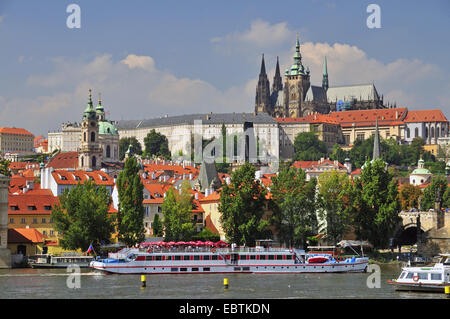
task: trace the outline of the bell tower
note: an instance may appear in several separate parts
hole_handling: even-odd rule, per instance
[[[302,63],[302,57],[300,51],[300,45],[298,36],[297,35],[296,51],[293,57],[294,58],[294,62],[290,69],[286,69],[285,76],[285,82],[284,89],[285,99],[284,97],[286,112],[285,117],[302,117],[302,105],[305,100],[306,95],[308,90],[310,86],[310,75],[309,68],[305,69]]]
[[[78,167],[83,170],[88,169],[97,170],[101,168],[102,156],[102,150],[99,143],[99,123],[96,111],[93,106],[91,90],[89,90],[89,99],[88,104],[84,112],[82,121],[81,130],[81,137],[80,147],[78,152],[79,154]]]
[[[270,98],[270,86],[266,71],[264,57],[263,53],[261,65],[261,69],[258,82],[256,91],[255,106],[255,112],[258,113],[264,113],[262,112],[268,113],[271,111]]]

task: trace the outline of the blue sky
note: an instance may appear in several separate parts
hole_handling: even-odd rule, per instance
[[[290,64],[297,32],[302,44],[303,63],[311,68],[312,83],[320,84],[322,57],[327,56],[331,86],[374,82],[379,92],[388,100],[411,109],[440,108],[450,118],[450,13],[450,0],[418,1],[333,1],[329,0],[279,1],[98,1],[72,0],[22,1],[0,0],[0,126],[24,127],[37,135],[58,129],[62,122],[79,121],[86,104],[88,88],[92,87],[95,96],[100,91],[111,119],[132,119],[202,112],[253,112],[255,88],[262,52],[266,57],[266,66],[271,77],[278,55],[283,69]],[[381,29],[369,29],[366,25],[367,7],[372,2],[381,7]],[[68,29],[66,8],[71,2],[81,6],[81,29]]]

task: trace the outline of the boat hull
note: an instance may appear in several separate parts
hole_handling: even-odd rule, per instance
[[[394,286],[397,291],[407,291],[426,292],[430,292],[443,293],[445,292],[445,288],[446,286],[450,286],[450,282],[449,284],[443,284],[421,283],[407,283],[392,281],[387,281],[387,283],[393,286]]]
[[[365,272],[368,265],[368,261],[354,263],[330,264],[318,263],[320,264],[296,264],[274,265],[184,265],[140,265],[136,263],[132,265],[120,264],[121,263],[112,264],[95,261],[89,266],[95,269],[108,273],[123,274],[183,274],[227,273],[263,273],[267,274],[274,273],[335,273],[358,272]]]

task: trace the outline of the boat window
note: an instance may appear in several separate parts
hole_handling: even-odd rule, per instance
[[[195,260],[200,260],[200,255],[194,255],[193,258]]]
[[[266,255],[260,255],[259,259],[262,260],[266,260]]]
[[[180,271],[187,271],[187,268],[180,268]]]
[[[204,269],[203,267],[203,271],[210,271],[210,268],[209,267],[205,267]]]
[[[243,260],[247,260],[248,259],[248,255],[241,255],[240,254],[239,259]]]
[[[175,260],[181,260],[181,256],[178,255],[173,257],[175,257]]]
[[[414,273],[412,272],[408,272],[407,277],[406,275],[406,279],[412,279],[414,275]]]
[[[152,260],[152,256],[145,256],[145,260],[147,261],[151,261]]]
[[[173,260],[173,256],[165,256],[165,260]]]
[[[256,258],[256,255],[250,255],[250,259],[253,260],[257,259]]]
[[[268,255],[268,259],[270,260],[274,260],[275,256],[273,255]]]
[[[155,260],[157,261],[161,261],[162,260],[162,256],[155,256]]]
[[[402,279],[406,276],[407,272],[402,272],[399,278],[400,279]]]
[[[293,259],[293,255],[286,255],[286,259],[289,260]]]
[[[419,278],[419,279],[424,280],[428,280],[428,273],[427,273],[422,272],[417,274]]]
[[[283,259],[283,255],[277,255],[276,258],[278,260],[282,260]]]
[[[207,255],[203,255],[203,260],[210,260],[210,257],[212,256]]]
[[[171,272],[177,272],[178,270],[178,268],[171,268]]]
[[[193,270],[191,271],[199,271],[199,268],[195,267],[191,269]]]
[[[249,271],[250,269],[250,267],[243,267],[243,271]]]
[[[431,273],[431,280],[437,280],[441,281],[442,279],[442,275],[439,273]]]
[[[217,260],[218,258],[218,256],[216,255],[212,255],[211,258],[211,260]]]
[[[190,260],[190,256],[188,255],[184,255],[183,258],[183,260]]]
[[[134,254],[132,254],[128,256],[129,259],[134,260],[135,260],[137,256]]]

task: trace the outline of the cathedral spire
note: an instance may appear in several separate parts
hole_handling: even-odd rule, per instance
[[[377,116],[376,123],[376,127],[374,139],[373,156],[373,160],[382,158],[381,157],[380,152],[380,142],[379,135],[378,122],[378,118]]]
[[[256,90],[255,107],[255,112],[257,113],[264,112],[268,112],[270,107],[270,86],[265,67],[264,54],[262,56],[261,69],[257,86]]]
[[[266,75],[265,63],[264,58],[264,54],[262,54],[262,60],[261,65],[260,76],[262,75]]]
[[[272,91],[274,92],[281,91],[283,87],[282,83],[282,79],[280,74],[279,59],[277,56],[277,61],[275,73],[273,84],[273,88]]]
[[[327,60],[325,55],[324,59],[323,72],[322,86],[325,91],[327,91],[329,87],[328,77],[327,66]]]

